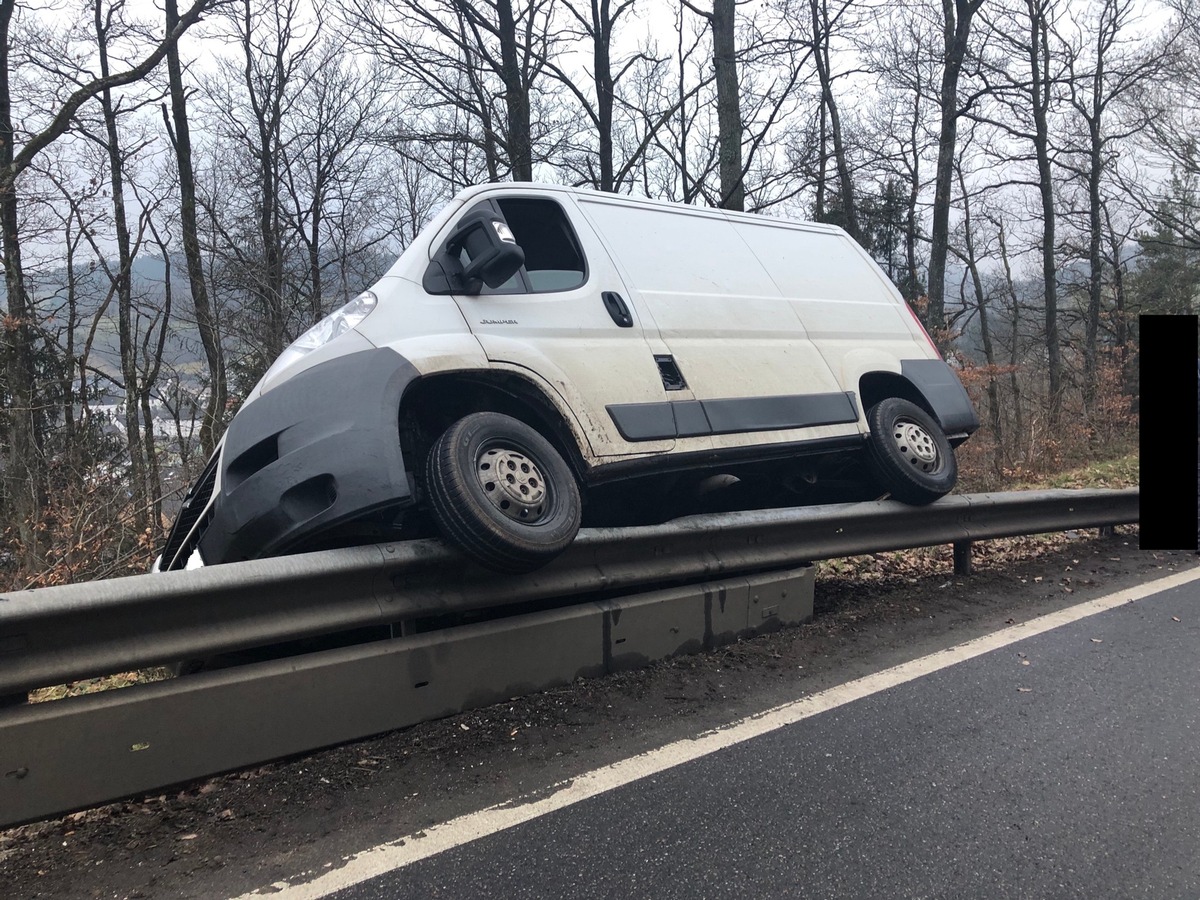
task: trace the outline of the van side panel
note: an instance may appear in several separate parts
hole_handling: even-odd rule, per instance
[[[783,295],[793,300],[814,302],[829,307],[828,312],[836,316],[839,304],[886,301],[885,305],[894,306],[890,299],[891,285],[881,280],[878,270],[867,264],[857,244],[844,232],[762,217],[752,221],[739,217],[731,221],[731,225],[743,239]],[[859,321],[864,333],[889,333],[893,330],[888,324],[878,328],[875,322]],[[806,324],[811,337],[815,328]]]
[[[843,232],[786,222],[737,220],[735,226],[792,306],[807,335],[846,390],[855,390],[862,372],[884,370],[900,374],[902,359],[936,358],[930,346],[916,330],[897,290],[854,240]],[[866,353],[872,358],[868,367],[864,367],[861,357]]]
[[[638,304],[653,320],[696,400],[760,403],[763,398],[834,394],[845,390],[809,339],[799,318],[735,227],[721,212],[613,202],[580,196],[580,205],[602,234]],[[746,416],[747,431],[756,427],[757,417]],[[782,419],[776,427],[787,428]]]

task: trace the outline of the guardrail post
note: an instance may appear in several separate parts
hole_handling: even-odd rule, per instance
[[[953,543],[953,554],[954,574],[966,576],[972,574],[972,553],[973,541],[969,540],[962,540]]]

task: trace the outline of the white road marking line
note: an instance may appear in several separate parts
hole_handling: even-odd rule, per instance
[[[235,899],[242,900],[269,895],[274,900],[314,900],[470,842],[513,827],[612,790],[801,721],[805,719],[1043,633],[1151,595],[1200,579],[1200,569],[1194,569],[1056,611],[829,689],[705,733],[658,748],[581,775],[551,787],[547,795],[523,804],[520,798],[453,819],[356,854],[343,865],[310,881],[280,888],[280,883]]]

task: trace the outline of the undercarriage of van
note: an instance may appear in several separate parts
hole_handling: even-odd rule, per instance
[[[857,448],[856,452],[811,451],[797,455],[794,448],[776,460],[728,461],[661,474],[634,475],[596,485],[588,490],[584,513],[584,526],[594,527],[656,524],[686,515],[872,500],[884,495],[869,473],[864,439],[856,437],[841,442]]]

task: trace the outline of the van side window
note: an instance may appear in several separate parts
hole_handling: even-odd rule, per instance
[[[517,242],[525,253],[525,268],[531,292],[549,292],[570,290],[583,284],[587,278],[586,264],[578,242],[562,208],[554,201],[542,199],[507,198],[499,199],[497,203]]]

